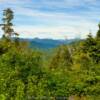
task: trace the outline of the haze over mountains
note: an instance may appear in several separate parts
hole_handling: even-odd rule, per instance
[[[59,40],[51,39],[42,39],[38,38],[28,39],[22,39],[21,37],[21,40],[26,41],[28,41],[30,45],[30,47],[34,48],[32,47],[34,47],[42,49],[49,49],[54,48],[63,44],[69,44],[74,42],[80,39],[64,39],[66,40],[62,39],[57,39]]]

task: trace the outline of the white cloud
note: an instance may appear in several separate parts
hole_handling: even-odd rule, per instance
[[[46,38],[61,39],[65,39],[66,37],[70,39],[73,38],[78,37],[82,38],[86,38],[86,37],[89,32],[88,28],[89,28],[90,25],[88,24],[84,24],[82,25],[77,27],[77,28],[70,26],[64,27],[66,26],[60,26],[50,27],[46,26],[48,27],[42,27],[44,26],[40,27],[25,26],[15,27],[15,30],[20,33],[20,37],[29,38],[33,38],[37,37],[42,38]],[[92,26],[92,28],[96,29],[98,28],[94,26],[96,25]],[[97,31],[95,30],[90,30],[94,33]],[[87,30],[86,28],[87,26]]]
[[[15,30],[19,32],[20,34],[21,32],[20,36],[26,38],[28,37],[31,38],[37,37],[42,38],[47,38],[60,39],[64,39],[65,37],[72,38],[73,38],[73,35],[75,34],[70,34],[72,32],[69,30],[73,28],[70,27],[66,29],[65,27],[33,27],[29,26],[31,27],[27,26],[23,26],[25,27],[19,27],[18,29],[18,26]],[[69,32],[69,34],[67,34],[65,33]],[[24,29],[24,30],[21,29],[25,28]],[[73,30],[74,32],[74,29]]]
[[[21,37],[27,37],[32,38],[30,37],[51,38],[57,38],[55,39],[61,38],[65,38],[66,36],[69,38],[78,37],[78,36],[82,37],[86,37],[86,36],[89,32],[90,29],[94,35],[97,29],[97,20],[99,20],[100,12],[100,8],[96,7],[99,3],[98,4],[98,0],[39,0],[40,2],[32,2],[32,0],[22,0],[24,1],[18,0],[0,0],[0,5],[1,3],[2,8],[11,7],[14,11],[16,16],[14,17],[18,16],[22,19],[21,20],[28,20],[28,18],[42,20],[43,24],[40,28],[39,23],[35,27],[31,25],[30,27],[30,23],[26,23],[27,24],[23,26],[21,23],[21,25],[16,27],[15,29],[20,33],[21,33]],[[78,11],[76,8],[79,7],[84,7],[88,10],[83,10],[78,8]],[[73,8],[75,11],[67,11],[68,9],[66,8]],[[20,17],[21,15],[26,16],[27,16],[27,19]],[[49,9],[50,11],[41,10],[42,8]],[[63,9],[64,8],[63,12],[59,10]],[[28,24],[28,26],[26,25]],[[33,21],[34,23],[34,20]]]

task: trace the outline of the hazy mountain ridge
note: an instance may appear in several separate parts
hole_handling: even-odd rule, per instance
[[[30,39],[22,39],[21,37],[21,40],[29,42],[30,46],[30,47],[34,47],[43,49],[47,49],[54,48],[60,45],[65,44],[69,44],[74,42],[78,40],[79,39],[65,39],[67,40],[61,39],[56,40],[52,39],[42,39],[38,38]]]

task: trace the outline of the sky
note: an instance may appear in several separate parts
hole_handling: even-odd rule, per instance
[[[100,0],[0,0],[0,23],[2,23],[2,20],[1,20],[3,16],[2,17],[3,10],[7,8],[11,8],[14,12],[14,20],[13,18],[14,27],[15,31],[19,33],[21,38],[36,38],[34,37],[43,38],[62,39],[84,38],[86,38],[90,31],[94,37],[95,36],[98,29],[98,24],[100,21]],[[0,35],[4,34],[3,33],[3,32],[0,28]]]

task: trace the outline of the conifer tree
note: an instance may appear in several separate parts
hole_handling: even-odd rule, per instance
[[[97,39],[100,39],[100,22],[98,25],[99,29],[96,36]]]
[[[4,32],[3,37],[10,38],[13,36],[18,36],[18,33],[15,33],[13,28],[13,24],[12,21],[14,17],[13,12],[10,8],[8,8],[4,10],[3,13],[3,20],[2,18],[3,24],[0,24],[1,27],[2,25],[2,29]]]
[[[71,67],[69,67],[73,64],[72,57],[70,51],[70,50],[67,46],[63,45],[59,47],[52,59],[50,67],[51,66],[52,68],[52,66],[56,68],[59,67],[66,67],[67,69],[71,69]]]

